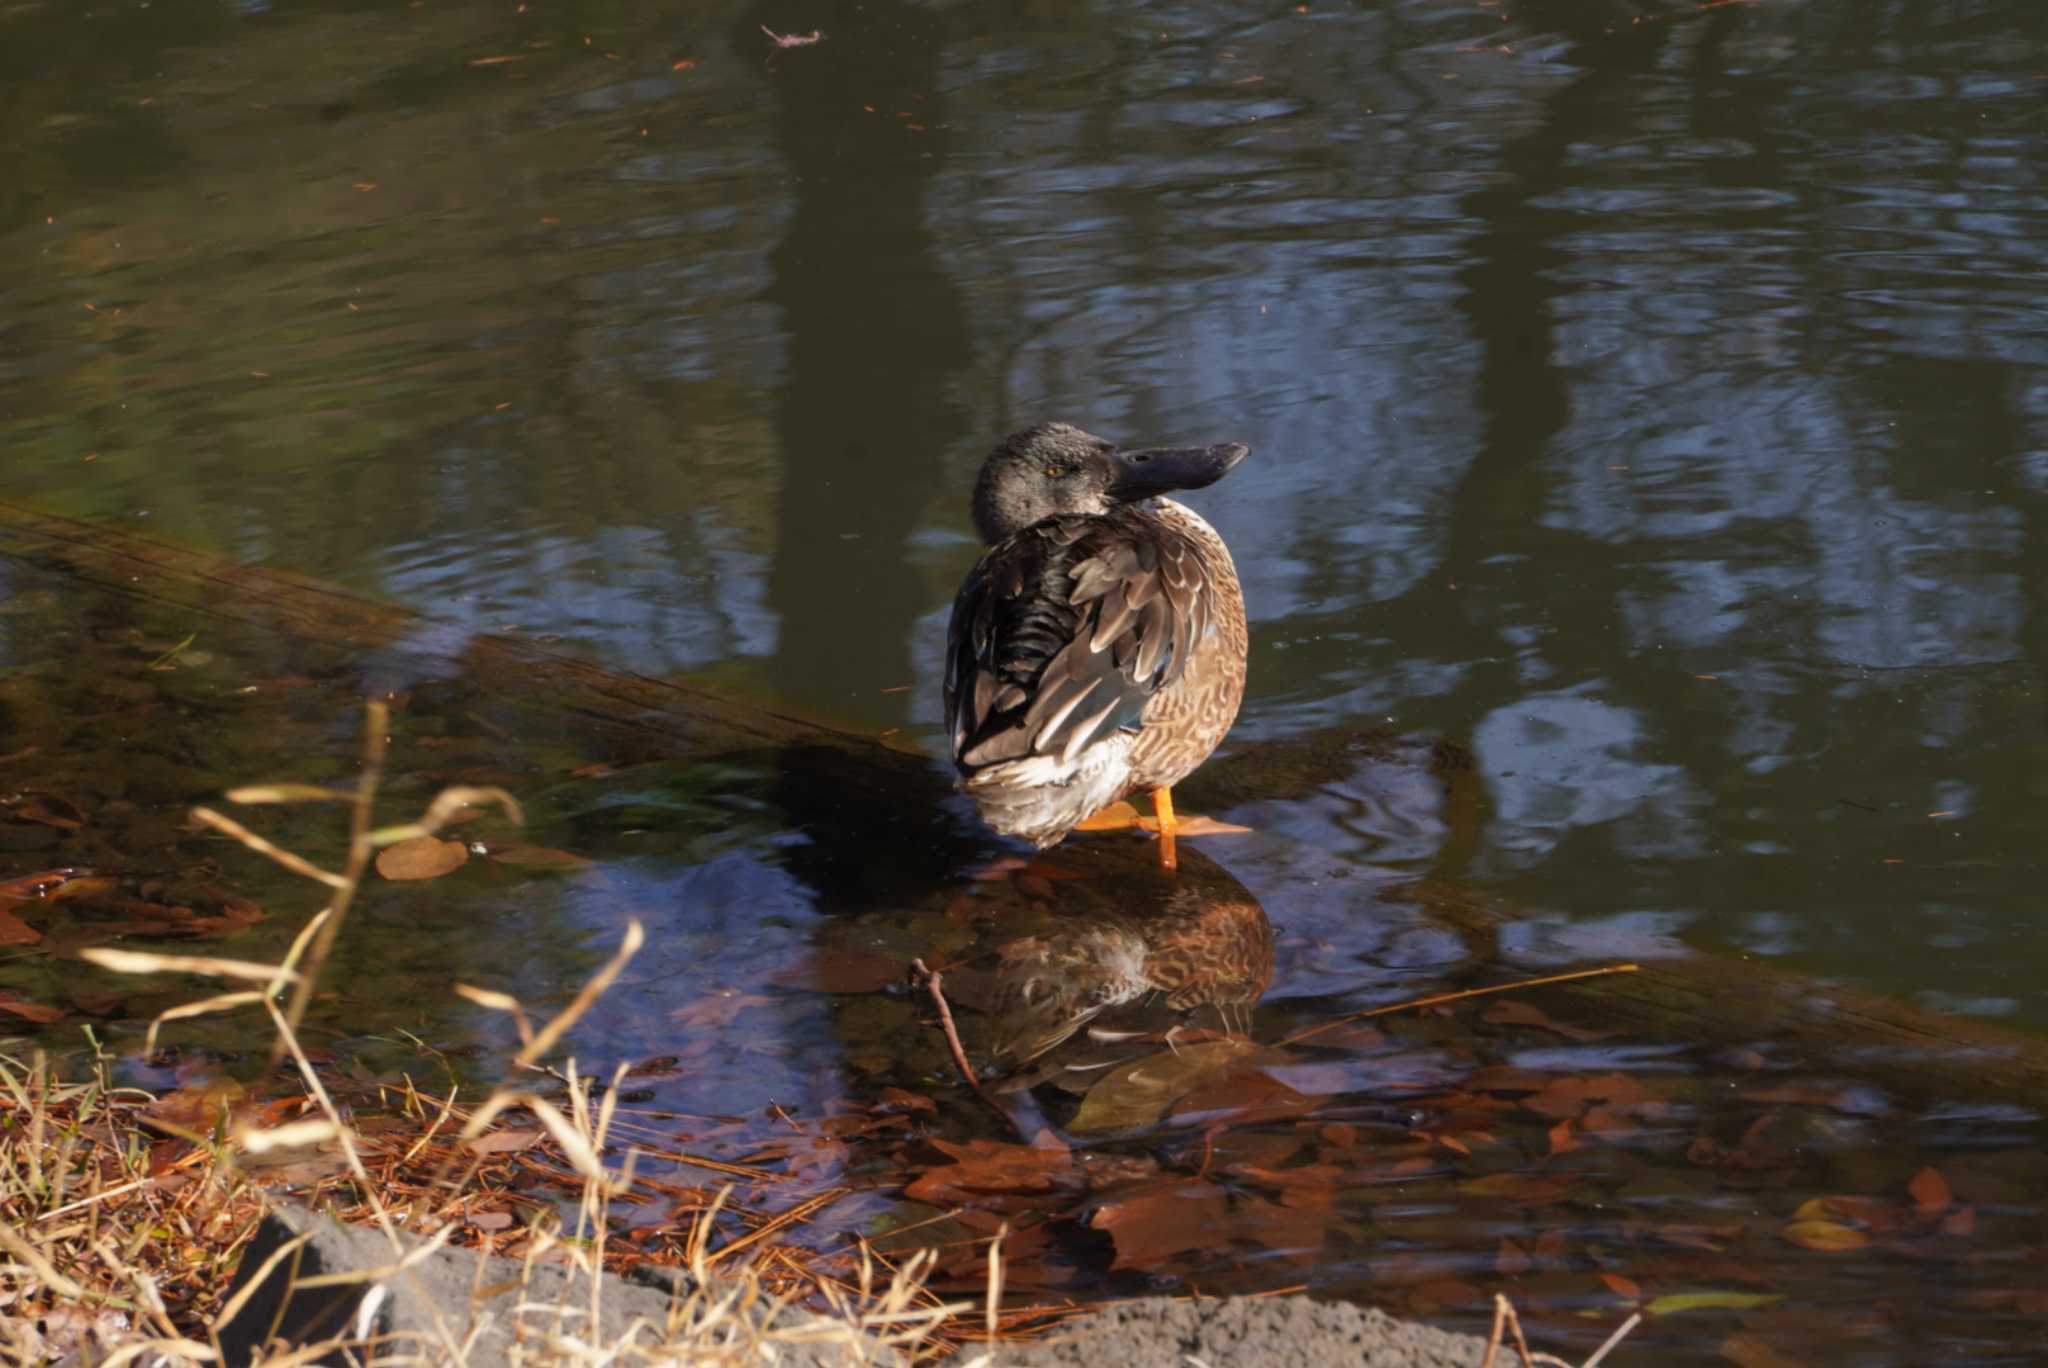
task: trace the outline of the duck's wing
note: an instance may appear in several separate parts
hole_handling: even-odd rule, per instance
[[[1060,516],[1032,525],[989,550],[968,577],[955,601],[949,631],[945,702],[954,758],[962,772],[1034,756],[1048,757],[1064,770],[1089,743],[1138,724],[1147,701],[1179,678],[1213,618],[1214,585],[1192,539],[1133,506],[1102,516]]]

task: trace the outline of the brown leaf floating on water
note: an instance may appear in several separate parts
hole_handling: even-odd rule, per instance
[[[1179,1253],[1216,1246],[1228,1224],[1229,1202],[1223,1190],[1209,1183],[1183,1181],[1098,1208],[1089,1224],[1110,1234],[1116,1247],[1112,1268],[1154,1268]]]
[[[768,1005],[773,999],[760,995],[746,994],[735,989],[714,989],[693,1001],[671,1010],[669,1020],[687,1028],[703,1030],[723,1027],[749,1008]]]
[[[1781,1232],[1783,1238],[1804,1248],[1821,1252],[1843,1252],[1861,1248],[1869,1243],[1869,1237],[1865,1232],[1838,1222],[1822,1220],[1807,1220],[1791,1222]]]
[[[1938,1170],[1930,1166],[1922,1169],[1909,1183],[1908,1190],[1921,1214],[1930,1215],[1941,1211],[1949,1206],[1954,1199],[1949,1185]]]
[[[30,793],[14,809],[14,815],[19,819],[67,830],[77,830],[85,824],[85,815],[80,808],[69,800],[54,794]]]
[[[538,1130],[505,1130],[486,1133],[466,1142],[466,1147],[476,1154],[491,1155],[514,1152],[531,1147],[542,1139],[542,1132]]]
[[[0,1014],[5,1014],[38,1024],[47,1025],[62,1021],[66,1014],[63,1009],[27,1000],[6,989],[0,989]]]
[[[904,1188],[906,1198],[940,1205],[984,1201],[993,1196],[1050,1192],[1056,1188],[1076,1186],[1079,1179],[1070,1153],[975,1139],[962,1146],[935,1137],[929,1142],[955,1162],[930,1168]]]
[[[20,904],[10,900],[0,901],[0,945],[23,945],[39,943],[43,938],[41,932],[21,921],[14,914],[13,909]]]
[[[1648,1094],[1641,1084],[1624,1074],[1611,1073],[1598,1076],[1568,1076],[1557,1079],[1537,1094],[1523,1101],[1522,1105],[1542,1115],[1556,1119],[1575,1118],[1583,1114],[1595,1101],[1617,1106],[1631,1105],[1647,1100]]]
[[[1615,1032],[1574,1026],[1556,1021],[1540,1008],[1525,1001],[1509,999],[1495,1002],[1482,1015],[1482,1021],[1491,1024],[1524,1025],[1548,1030],[1572,1040],[1583,1042],[1593,1042],[1611,1037]]]
[[[235,1080],[220,1078],[182,1087],[159,1096],[139,1117],[143,1125],[173,1135],[206,1135],[214,1131],[223,1119],[235,1111],[250,1109],[245,1088]]]
[[[421,837],[393,844],[380,852],[375,865],[384,878],[397,881],[423,880],[441,877],[462,866],[468,859],[468,849],[462,842],[441,840],[434,837]]]

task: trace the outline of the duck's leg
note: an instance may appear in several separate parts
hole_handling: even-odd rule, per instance
[[[1158,827],[1160,869],[1171,874],[1177,870],[1177,857],[1175,839],[1175,819],[1170,786],[1162,786],[1151,791]]]

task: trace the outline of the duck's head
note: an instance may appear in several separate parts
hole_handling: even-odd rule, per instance
[[[1027,428],[1009,435],[991,451],[981,468],[973,500],[974,521],[985,543],[994,545],[1029,525],[1058,514],[1104,514],[1116,504],[1143,500],[1166,492],[1204,487],[1220,479],[1248,453],[1248,446],[1235,442],[1203,447],[1127,449],[1065,423],[1053,422]]]

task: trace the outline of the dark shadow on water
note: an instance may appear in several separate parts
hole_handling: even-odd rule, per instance
[[[972,430],[953,393],[972,341],[960,292],[938,264],[933,236],[925,223],[927,193],[945,160],[944,106],[937,89],[943,25],[932,11],[905,3],[774,3],[748,6],[734,32],[738,51],[766,51],[761,67],[780,104],[775,137],[794,179],[794,205],[786,233],[769,257],[774,277],[764,296],[781,309],[788,350],[787,378],[777,397],[776,426],[784,467],[776,518],[776,557],[767,577],[768,598],[779,622],[771,679],[784,696],[819,697],[848,660],[865,659],[859,635],[913,621],[929,606],[927,589],[906,559],[906,542],[922,522],[946,454]],[[763,26],[782,32],[823,31],[828,37],[814,48],[769,49]],[[844,682],[847,693],[904,683],[918,674],[907,660],[901,678]]]

